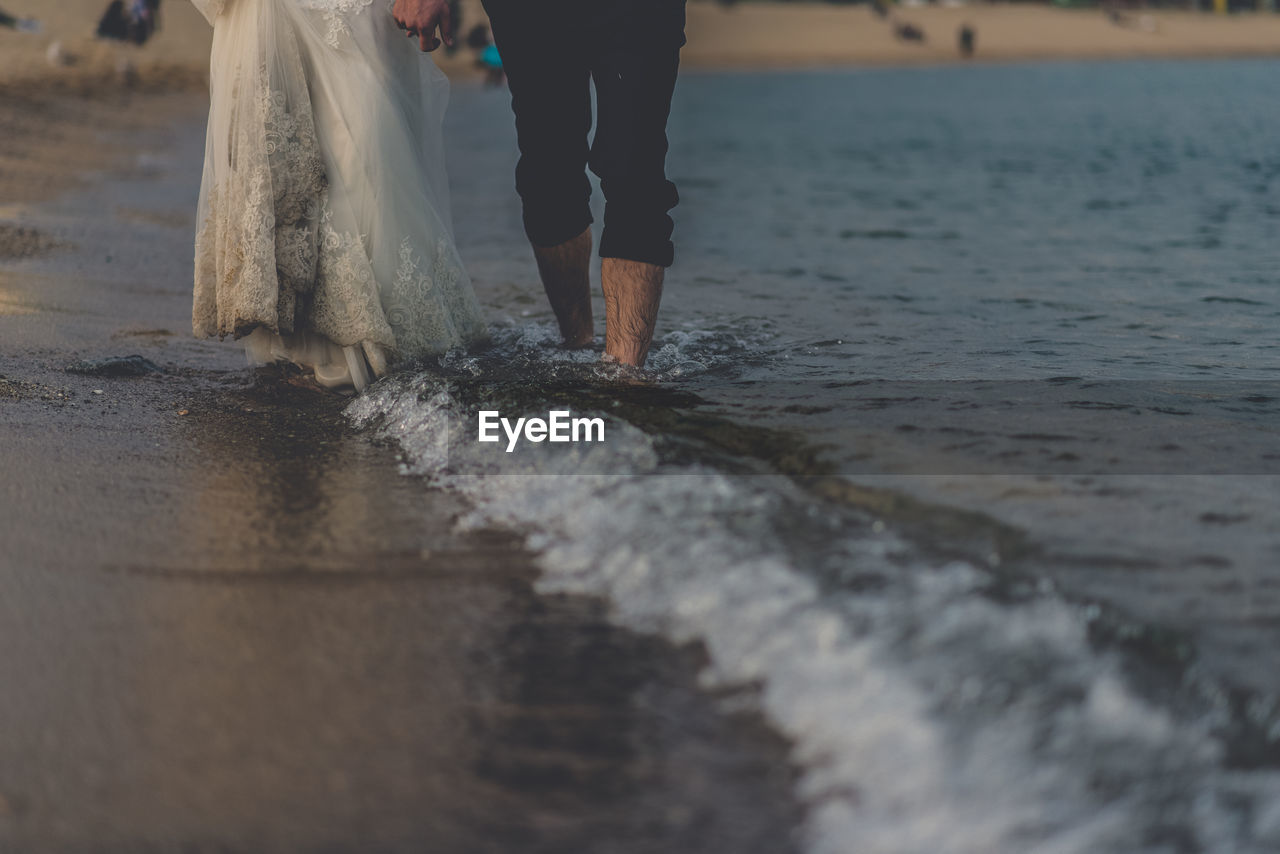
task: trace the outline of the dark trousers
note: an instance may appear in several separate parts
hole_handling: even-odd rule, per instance
[[[599,177],[606,200],[605,223],[600,245],[600,255],[670,267],[673,257],[671,209],[679,202],[676,188],[665,176],[666,128],[684,34],[684,0],[484,0],[511,91],[521,157],[515,181],[523,203],[525,231],[535,247],[551,247],[577,236],[592,223],[587,165]],[[591,82],[595,82],[597,115],[594,140],[588,142],[592,121]]]

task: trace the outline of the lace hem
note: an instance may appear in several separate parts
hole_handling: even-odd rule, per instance
[[[260,325],[280,333],[294,330],[299,310],[315,283],[319,257],[318,222],[328,183],[306,88],[293,86],[287,93],[282,83],[273,80],[265,62],[245,79],[237,80],[236,91],[253,91],[251,104],[237,114],[227,170],[221,180],[206,181],[205,214],[196,237],[196,271],[193,328],[198,335],[241,336]],[[281,56],[301,67],[301,56],[296,40],[286,33],[278,46]]]
[[[260,329],[277,336],[318,335],[340,347],[374,348],[401,359],[433,354],[486,337],[483,315],[451,239],[431,212],[395,203],[395,186],[365,186],[363,171],[346,177],[355,184],[347,187],[341,172],[329,177],[311,100],[311,87],[299,42],[311,37],[311,29],[275,28],[270,65],[223,63],[230,76],[216,78],[212,91],[218,123],[212,121],[196,247],[193,330],[200,337],[242,338]],[[352,196],[358,199],[377,199],[389,206],[387,219],[400,228],[370,238]],[[308,7],[336,16],[357,14],[374,0],[307,0]],[[408,170],[423,168],[411,160]]]

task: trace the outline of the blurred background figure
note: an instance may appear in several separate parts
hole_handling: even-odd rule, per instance
[[[7,13],[0,8],[0,27],[5,27],[24,32],[39,32],[40,28],[40,22],[34,19],[21,19]]]
[[[923,43],[925,40],[925,34],[922,28],[910,23],[903,22],[899,22],[894,24],[894,34],[900,40],[906,42],[914,42]]]
[[[55,40],[49,44],[45,52],[45,57],[46,61],[51,67],[60,68],[69,66],[74,64],[75,60],[75,56],[69,53],[64,47],[61,41]]]
[[[493,87],[499,87],[505,85],[505,73],[500,53],[492,40],[489,28],[483,24],[477,24],[469,32],[467,38],[467,46],[477,52],[476,66],[484,72],[486,86]]]
[[[973,27],[966,23],[962,25],[958,33],[958,46],[960,54],[967,59],[974,54],[975,49],[976,33]]]
[[[476,51],[480,51],[491,43],[491,39],[488,27],[484,24],[475,24],[468,33],[466,40],[467,47]]]
[[[158,27],[159,0],[113,0],[98,23],[97,33],[98,37],[130,42],[139,45],[146,44]]]
[[[505,72],[500,54],[496,45],[490,44],[483,49],[480,58],[480,64],[486,75],[485,81],[487,86],[498,87],[505,85]]]

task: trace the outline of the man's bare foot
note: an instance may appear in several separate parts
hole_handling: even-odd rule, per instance
[[[533,247],[543,285],[556,317],[566,348],[582,348],[590,345],[594,339],[589,271],[592,247],[592,232],[588,229],[579,235],[557,246],[544,248]]]
[[[606,355],[626,364],[643,367],[653,336],[664,283],[665,269],[661,266],[615,258],[605,258],[603,262],[602,282],[606,309]]]
[[[605,352],[598,363],[601,369],[598,375],[612,385],[636,387],[653,387],[657,382],[653,374],[647,371],[643,367],[624,362]]]

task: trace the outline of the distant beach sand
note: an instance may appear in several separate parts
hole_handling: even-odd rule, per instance
[[[1129,15],[1124,26],[1113,22],[1101,10],[1065,10],[1042,6],[975,5],[951,7],[893,8],[888,19],[877,17],[869,6],[836,6],[814,3],[744,3],[731,7],[694,0],[688,10],[688,43],[681,58],[686,67],[756,69],[834,66],[932,64],[963,61],[957,49],[957,31],[966,24],[975,29],[977,61],[1008,61],[1046,59],[1159,57],[1226,57],[1280,55],[1280,15],[1244,14],[1221,16],[1183,12],[1154,12]],[[125,63],[136,86],[174,88],[204,83],[212,30],[189,2],[173,0],[163,5],[163,29],[143,49],[94,39],[93,32],[106,0],[0,0],[0,8],[15,16],[39,18],[44,28],[37,35],[0,28],[0,84],[79,89],[115,84]],[[440,54],[436,60],[454,77],[476,74],[472,53],[464,48],[451,57]],[[924,31],[924,42],[903,42],[894,36],[892,20],[911,24]],[[477,0],[465,2],[463,31],[484,18]],[[46,57],[51,44],[58,41],[69,64],[55,67]]]
[[[782,68],[857,65],[935,64],[962,61],[957,45],[958,31],[966,24],[976,31],[976,60],[997,61],[1059,59],[1163,57],[1232,57],[1280,54],[1280,15],[1245,14],[1226,16],[1180,12],[1128,13],[1124,25],[1112,22],[1102,10],[1068,10],[1042,6],[980,5],[891,9],[888,18],[879,18],[869,6],[833,6],[821,4],[754,4],[725,8],[708,3],[690,4],[687,30],[689,42],[683,56],[684,65],[708,68]],[[892,21],[913,24],[926,34],[923,43],[901,41],[894,36]]]

